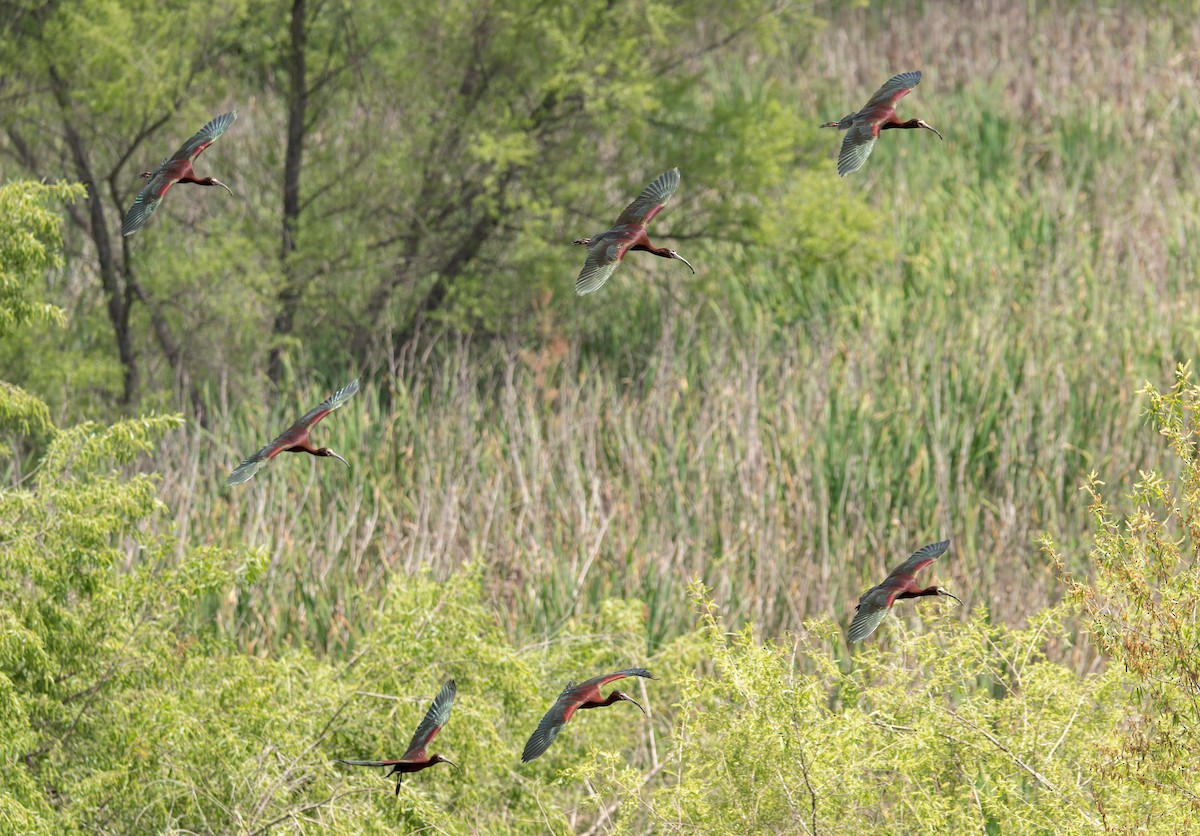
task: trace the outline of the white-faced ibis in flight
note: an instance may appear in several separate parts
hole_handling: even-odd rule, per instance
[[[341,763],[352,766],[391,767],[385,778],[397,774],[396,796],[398,796],[403,774],[417,772],[439,763],[446,763],[461,771],[456,765],[440,754],[428,755],[426,751],[428,746],[446,723],[456,696],[456,685],[452,678],[446,681],[434,699],[424,718],[418,726],[405,753],[397,760],[368,761],[339,759]]]
[[[869,590],[861,596],[849,629],[849,638],[851,642],[861,641],[872,633],[887,614],[897,599],[939,595],[947,596],[961,603],[958,598],[939,586],[919,587],[915,580],[915,574],[927,566],[948,549],[950,541],[946,540],[925,546],[913,554],[902,564],[891,572],[883,582]]]
[[[679,186],[681,176],[677,167],[657,177],[618,217],[612,228],[593,237],[576,239],[573,244],[588,246],[588,252],[584,265],[576,281],[576,294],[583,295],[596,291],[606,282],[629,251],[645,251],[664,258],[681,260],[695,273],[693,266],[674,250],[664,247],[656,247],[651,244],[646,231],[647,224],[662,210]]]
[[[601,697],[600,688],[610,682],[632,676],[654,679],[648,670],[641,668],[632,668],[593,678],[577,685],[568,684],[554,704],[539,723],[537,728],[526,744],[522,756],[522,762],[530,762],[543,754],[577,710],[608,706],[620,701],[630,701],[645,714],[645,709],[630,696],[618,690],[614,690],[605,698]]]
[[[896,117],[895,108],[901,98],[908,94],[921,81],[921,71],[900,73],[887,81],[858,112],[850,114],[838,121],[823,123],[820,128],[832,127],[848,131],[843,141],[838,160],[838,174],[845,176],[862,168],[882,130],[923,128],[932,131],[942,140],[941,134],[934,128],[920,119],[901,121]]]
[[[136,198],[125,217],[122,227],[122,235],[130,236],[143,226],[168,192],[175,183],[189,183],[205,186],[222,186],[232,195],[232,191],[227,185],[212,177],[196,178],[192,165],[195,159],[233,123],[237,116],[236,110],[215,117],[181,146],[172,157],[163,161],[156,170],[143,172],[141,176],[150,180]]]
[[[301,452],[320,457],[333,457],[350,467],[347,461],[328,447],[314,448],[310,442],[309,431],[328,414],[348,401],[359,389],[359,380],[355,379],[302,417],[298,421],[268,444],[246,459],[228,476],[226,483],[228,487],[248,481],[273,458],[281,452]]]

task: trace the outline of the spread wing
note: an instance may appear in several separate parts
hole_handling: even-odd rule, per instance
[[[360,387],[359,380],[357,378],[336,392],[319,405],[307,413],[297,421],[289,431],[296,429],[309,429],[320,421],[331,412],[341,407],[358,392]]]
[[[640,195],[623,211],[614,224],[614,227],[630,224],[645,226],[661,211],[680,185],[680,173],[677,167],[662,174],[646,187]]]
[[[245,460],[227,477],[226,486],[232,486],[246,482],[260,470],[266,466],[269,461],[281,452],[297,443],[306,431],[299,421]]]
[[[609,237],[600,236],[589,248],[585,263],[576,281],[576,291],[578,295],[585,295],[596,291],[605,283],[615,270],[632,243],[632,239],[624,241]]]
[[[919,84],[922,76],[921,71],[912,71],[895,75],[890,79],[876,92],[862,109],[864,111],[883,105],[894,107],[900,100]]]
[[[861,641],[874,632],[889,611],[889,607],[867,602],[861,600],[857,607],[855,615],[849,628],[849,641],[854,642]]]
[[[913,554],[902,564],[891,572],[890,577],[900,574],[913,575],[928,565],[947,551],[950,541],[946,540],[924,546]]]
[[[170,176],[163,171],[164,165],[153,175],[147,184],[140,192],[127,213],[122,224],[122,236],[131,236],[143,226],[158,206],[169,189],[177,182],[176,178]]]
[[[260,470],[266,466],[270,457],[279,452],[279,450],[275,450],[268,455],[264,455],[264,451],[270,450],[270,444],[257,452],[252,456],[246,459],[236,468],[231,472],[226,481],[226,486],[231,487],[245,482],[252,478]]]
[[[206,124],[180,147],[170,159],[171,161],[186,160],[193,160],[197,157],[210,145],[225,132],[225,130],[237,119],[237,111],[231,111],[214,118]]]
[[[227,477],[226,485],[231,486],[244,483],[250,479],[272,459],[286,448],[294,445],[309,429],[332,411],[340,407],[359,390],[359,380],[357,378],[331,396],[266,445],[247,458]]]
[[[848,130],[843,140],[838,160],[838,172],[840,176],[845,176],[858,170],[863,166],[870,155],[879,133],[878,125],[866,122],[856,122]]]
[[[522,762],[529,762],[541,756],[553,742],[581,702],[574,694],[576,689],[572,686],[568,686],[541,720],[536,729],[527,742],[522,753]]]
[[[226,485],[231,486],[246,482],[260,470],[265,467],[270,460],[284,450],[298,443],[306,431],[298,422],[246,459],[227,477]]]
[[[347,765],[356,766],[381,767],[395,765],[402,762],[398,760],[372,761],[338,759],[342,763]]]
[[[456,696],[456,682],[452,679],[444,683],[414,734],[408,748],[402,757],[402,760],[424,755],[425,749],[436,736],[447,721]]]
[[[645,668],[634,668],[618,671],[610,674],[599,676],[581,683],[577,688],[580,689],[585,689],[592,686],[601,687],[613,681],[632,676],[654,679],[651,673]]]

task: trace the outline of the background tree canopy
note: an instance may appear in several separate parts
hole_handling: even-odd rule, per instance
[[[24,832],[621,832],[1054,831],[1189,831],[1200,794],[1195,686],[1198,496],[1192,369],[1200,332],[1192,285],[1200,259],[1197,146],[1200,37],[1189,14],[1134,4],[865,3],[844,7],[767,2],[397,2],[9,3],[0,27],[0,832]],[[698,268],[633,254],[599,294],[579,299],[572,289],[584,254],[570,240],[600,232],[649,180],[675,165],[683,184],[651,232]],[[886,135],[862,172],[836,177],[838,137],[815,127],[857,107],[894,72],[922,68],[925,78],[900,109],[942,130]],[[922,601],[896,611],[865,646],[847,646],[844,631],[858,595],[920,544],[950,537],[951,552],[927,572],[965,602]],[[623,704],[576,719],[542,759],[521,766],[520,747],[566,681],[642,664],[659,678],[630,685],[651,718]],[[197,162],[236,192],[178,186],[137,235],[121,238],[120,223],[151,169],[211,117],[236,108],[240,118]],[[232,492],[223,478],[247,454],[356,375],[364,391],[316,430],[353,468],[288,456]],[[454,676],[460,697],[436,747],[465,769],[422,772],[401,789],[335,759],[396,756],[442,681]]]

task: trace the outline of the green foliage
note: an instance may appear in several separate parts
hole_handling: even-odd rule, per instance
[[[682,232],[702,258],[716,258],[720,241],[761,239],[759,219],[786,210],[787,177],[797,158],[793,129],[799,117],[784,88],[729,73],[751,49],[772,52],[778,39],[806,44],[817,23],[811,15],[783,4],[619,2],[603,7],[556,7],[516,0],[480,9],[473,3],[448,3],[436,17],[412,9],[414,19],[398,27],[398,47],[377,60],[400,91],[411,91],[396,108],[407,117],[404,135],[385,135],[390,148],[362,190],[388,182],[388,214],[414,219],[419,227],[403,237],[404,264],[396,272],[404,290],[390,310],[401,323],[434,283],[447,280],[449,292],[435,319],[465,330],[502,331],[529,320],[532,300],[543,299],[585,333],[593,317],[579,315],[569,279],[579,271],[582,253],[565,243],[605,228],[652,177],[677,164],[685,171],[681,190],[655,228],[660,239]],[[363,294],[344,284],[337,291],[349,307],[361,307]]]
[[[1166,440],[1175,459],[1163,470],[1143,471],[1127,499],[1133,510],[1125,515],[1115,511],[1106,486],[1094,473],[1086,486],[1095,533],[1088,576],[1074,576],[1048,537],[1042,547],[1057,564],[1073,600],[1082,607],[1088,634],[1113,662],[1134,674],[1136,686],[1128,696],[1128,717],[1105,750],[1104,772],[1116,779],[1131,780],[1171,800],[1170,805],[1200,813],[1200,709],[1194,697],[1200,685],[1200,629],[1195,604],[1200,595],[1200,459],[1196,444],[1200,389],[1191,379],[1191,363],[1178,366],[1173,387],[1164,392],[1147,382],[1145,419]]]
[[[51,209],[49,204],[59,204],[81,198],[85,191],[77,184],[49,185],[20,181],[0,185],[0,337],[37,318],[65,325],[66,317],[62,309],[50,303],[35,304],[29,300],[29,287],[48,269],[61,266],[61,215]]]
[[[225,587],[232,578],[229,554],[200,550],[177,565],[171,541],[144,533],[144,522],[164,508],[156,497],[156,480],[144,474],[125,479],[118,467],[150,449],[166,432],[182,423],[176,415],[120,422],[108,428],[86,423],[55,434],[27,486],[0,492],[0,526],[5,559],[0,578],[5,643],[0,652],[0,690],[8,695],[3,719],[7,761],[21,760],[33,784],[65,794],[88,796],[89,776],[76,774],[77,760],[91,758],[91,746],[107,746],[105,729],[121,722],[108,712],[120,709],[120,694],[168,662],[174,624],[205,586]]]
[[[1197,797],[1195,563],[1200,497],[1194,418],[1200,397],[1184,366],[1166,394],[1148,386],[1148,418],[1174,452],[1144,432],[1133,388],[1200,350],[1192,283],[1200,257],[1195,72],[1196,30],[1188,16],[1132,5],[1036,4],[969,16],[953,3],[857,4],[821,20],[792,3],[630,0],[610,4],[326,2],[306,5],[310,105],[296,249],[280,255],[279,220],[293,4],[82,3],[14,4],[0,45],[0,369],[0,428],[10,446],[0,509],[0,831],[23,832],[439,831],[444,832],[1095,832],[1100,829],[1190,832]],[[694,260],[699,273],[635,253],[601,294],[579,301],[571,288],[583,254],[566,242],[601,229],[650,178],[676,164],[684,185],[650,232]],[[855,177],[834,176],[837,136],[814,126],[845,111],[882,80],[897,42],[945,56],[902,107],[945,133],[890,132]],[[860,591],[932,531],[955,542],[936,572],[970,607],[905,601],[865,647],[844,648],[839,630]],[[235,185],[238,198],[182,186],[136,239],[120,240],[115,225],[148,168],[222,108],[239,107],[239,123],[199,164]],[[660,678],[633,684],[651,719],[624,704],[579,716],[542,759],[520,766],[520,746],[566,680],[642,663]],[[238,460],[348,379],[363,374],[363,393],[316,431],[354,467],[291,456],[235,492],[221,483]],[[392,783],[334,762],[400,751],[442,680],[455,677],[461,697],[435,748],[459,763]],[[124,316],[142,363],[141,418],[112,418],[123,371],[112,335]],[[83,192],[10,180],[80,178],[90,166],[96,212],[71,205],[64,236],[55,210]],[[1040,529],[1086,629],[1080,636],[1050,568],[1027,548]],[[295,329],[274,330],[288,275],[299,283]],[[176,387],[192,386],[210,427],[179,418]],[[279,389],[259,386],[271,348],[284,350]],[[396,346],[428,299],[423,339]],[[1079,513],[1076,486],[1090,470],[1091,516]],[[110,293],[97,251],[107,242],[118,284]]]
[[[752,832],[827,833],[948,831],[1092,833],[1104,825],[1119,827],[1142,820],[1155,803],[1154,792],[1136,792],[1096,772],[1105,759],[1098,746],[1121,720],[1128,678],[1118,670],[1083,678],[1045,657],[1046,642],[1063,639],[1062,609],[1046,611],[1021,630],[989,624],[986,611],[977,610],[965,624],[941,618],[932,605],[920,612],[939,625],[924,635],[911,634],[893,619],[885,627],[897,638],[890,649],[867,643],[850,661],[836,656],[838,629],[826,621],[813,622],[785,643],[759,640],[750,626],[729,634],[702,587],[695,593],[704,614],[701,630],[666,649],[659,670],[682,689],[671,713],[671,749],[660,743],[658,764],[639,769],[618,758],[601,755],[570,770],[572,780],[591,782],[600,797],[621,802],[615,832],[636,833],[658,826],[670,832],[741,833]],[[1159,811],[1163,833],[1186,828],[1190,818],[1180,809]]]
[[[951,830],[1089,832],[1143,821],[1160,791],[1114,770],[1130,686],[1148,681],[1119,667],[1082,678],[1044,652],[1066,638],[1062,609],[1047,610],[1020,630],[994,624],[981,607],[961,621],[936,602],[908,602],[877,639],[845,658],[837,625],[822,619],[782,642],[760,639],[751,625],[729,633],[708,590],[694,590],[702,622],[651,655],[646,651],[646,611],[638,601],[607,600],[560,624],[548,641],[517,646],[496,616],[481,564],[437,582],[426,573],[394,578],[378,605],[364,594],[345,602],[336,619],[355,636],[355,653],[343,662],[297,648],[262,658],[245,655],[206,625],[186,626],[190,599],[198,594],[245,596],[257,583],[262,564],[222,549],[180,551],[172,538],[146,535],[146,522],[162,512],[149,477],[123,478],[113,467],[135,457],[178,421],[160,418],[70,429],[56,435],[29,488],[0,494],[7,560],[1,577],[0,720],[5,726],[5,819],[25,832],[261,829],[301,820],[334,832],[434,828],[449,833],[571,831],[606,822],[613,832],[644,832],[649,828],[711,832],[912,831],[935,822]],[[542,760],[518,766],[520,745],[565,681],[633,664],[648,664],[659,679],[636,683],[651,720],[622,705],[577,717]],[[455,677],[461,696],[435,748],[465,768],[439,767],[404,781],[398,800],[379,775],[336,765],[335,758],[385,758],[403,747],[441,680]],[[1185,807],[1155,812],[1165,830],[1187,830]],[[1171,395],[1154,414],[1183,415],[1183,403]],[[921,615],[928,629],[907,631],[905,615]],[[1179,755],[1196,747],[1181,737]]]
[[[909,831],[937,824],[954,830],[1088,832],[1143,820],[1157,797],[1101,770],[1130,680],[1120,669],[1082,679],[1044,656],[1046,642],[1063,640],[1062,611],[1048,612],[1020,631],[990,624],[981,610],[966,625],[931,613],[935,629],[918,636],[892,620],[893,646],[867,645],[851,664],[830,652],[836,626],[816,621],[786,644],[759,640],[749,627],[729,635],[709,599],[701,597],[702,625],[649,658],[636,652],[642,617],[625,603],[608,601],[593,618],[572,620],[553,642],[517,648],[499,627],[476,569],[438,582],[418,575],[393,585],[354,658],[341,665],[292,651],[270,660],[245,657],[214,641],[179,635],[152,641],[148,624],[124,648],[152,653],[134,669],[126,667],[88,702],[62,753],[70,762],[69,791],[43,822],[124,831],[131,828],[254,831],[271,823],[304,819],[336,832],[432,828],[451,833],[572,831],[608,819],[612,832],[644,832],[649,827],[714,833]],[[648,664],[658,677],[633,693],[652,713],[648,722],[625,704],[578,716],[542,760],[519,765],[520,746],[566,680],[635,663]],[[442,680],[456,678],[460,697],[434,748],[464,768],[437,767],[404,780],[398,800],[380,774],[338,766],[334,758],[387,758],[403,748]],[[1157,813],[1165,830],[1187,828],[1188,815],[1179,808]],[[41,780],[55,756],[38,760]],[[347,619],[363,623],[353,606]]]
[[[233,2],[207,6],[203,15],[192,15],[188,3],[115,2],[91,0],[81,3],[35,7],[16,17],[15,25],[0,51],[0,58],[13,72],[14,92],[31,93],[35,80],[52,74],[65,84],[66,100],[61,104],[83,118],[77,127],[92,132],[99,127],[135,124],[151,114],[174,110],[207,57],[206,53],[220,44],[217,34],[222,26],[232,28],[238,23],[239,3]],[[18,111],[9,115],[14,122],[38,110],[38,98],[20,96]]]
[[[84,192],[78,184],[48,185],[20,181],[0,185],[0,341],[8,342],[15,331],[38,322],[61,326],[66,324],[66,313],[59,307],[49,303],[33,301],[31,290],[45,273],[62,265],[61,215],[49,206],[80,198]],[[37,437],[54,431],[49,409],[44,402],[10,381],[0,380],[0,432]],[[0,457],[8,457],[13,453],[6,444],[0,443]]]
[[[152,450],[164,435],[183,424],[180,416],[159,416],[121,421],[107,427],[89,421],[64,430],[53,427],[46,404],[4,381],[0,387],[0,411],[4,429],[21,434],[50,434],[50,441],[26,479],[0,491],[0,708],[3,769],[0,822],[21,832],[60,832],[64,830],[104,828],[115,809],[105,796],[133,773],[117,767],[128,755],[112,738],[130,730],[121,723],[142,683],[172,669],[170,652],[180,613],[188,611],[196,594],[231,584],[230,553],[201,549],[176,562],[171,540],[147,532],[146,523],[165,508],[156,496],[157,479],[144,473],[127,477],[121,469]],[[15,194],[37,194],[38,187],[17,183],[6,188],[5,241],[22,242],[12,266],[31,275],[57,263],[57,222],[45,211],[18,211],[36,204],[12,201]],[[28,319],[34,304],[19,298],[7,305],[13,323]],[[59,197],[79,194],[77,186],[55,190]],[[137,819],[133,814],[120,820],[124,828]],[[96,767],[79,771],[80,762]]]

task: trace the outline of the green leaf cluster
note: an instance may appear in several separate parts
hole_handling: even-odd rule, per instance
[[[86,194],[79,184],[50,185],[18,181],[0,184],[0,336],[4,336],[34,320],[40,319],[62,325],[66,324],[66,313],[54,304],[31,301],[31,287],[43,278],[46,271],[62,266],[61,250],[62,246],[61,216],[51,205],[75,200]]]
[[[1113,664],[1131,672],[1136,684],[1126,699],[1122,733],[1104,747],[1105,773],[1162,795],[1164,805],[1200,814],[1200,706],[1196,699],[1200,684],[1200,624],[1196,616],[1196,602],[1200,597],[1200,456],[1197,449],[1200,386],[1193,382],[1190,362],[1177,366],[1173,385],[1166,391],[1146,382],[1144,419],[1165,441],[1174,455],[1165,469],[1144,471],[1119,507],[1132,509],[1125,513],[1118,510],[1108,487],[1094,473],[1086,486],[1094,532],[1088,576],[1071,573],[1052,539],[1044,537],[1043,548],[1056,563],[1073,600],[1082,607],[1088,634]]]

